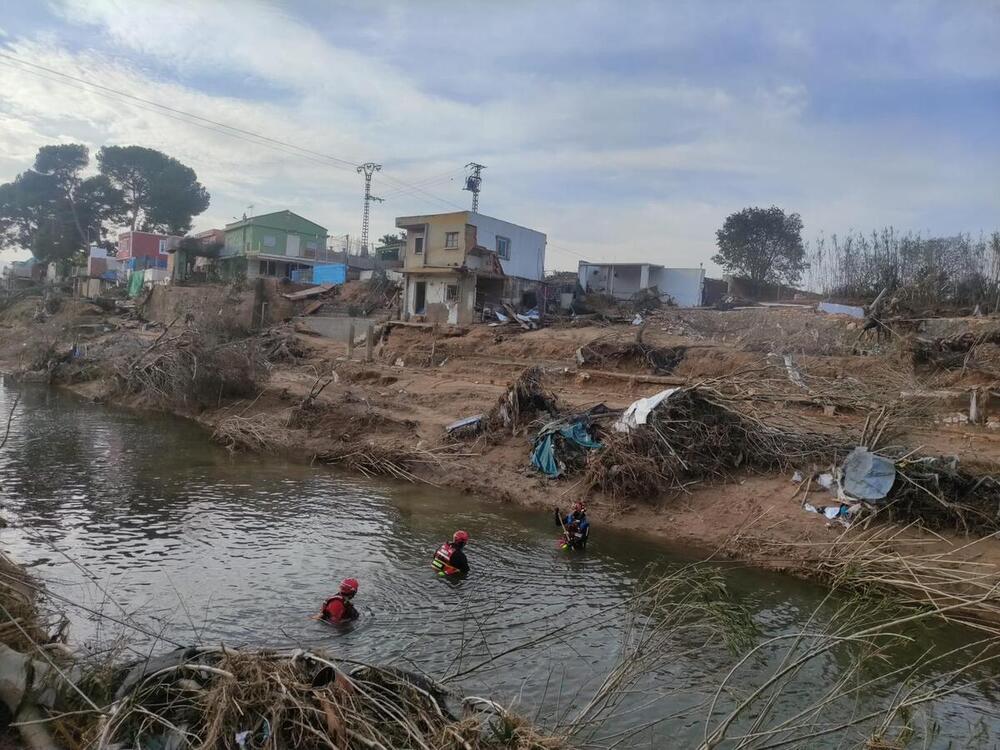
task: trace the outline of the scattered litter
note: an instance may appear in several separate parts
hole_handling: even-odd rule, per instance
[[[863,319],[865,316],[864,308],[856,306],[846,305],[828,302],[820,302],[818,305],[818,311],[830,314],[841,314],[856,318]]]
[[[397,358],[394,363],[395,368],[396,367],[401,368],[405,367],[405,363],[403,359],[401,358]]]
[[[629,432],[639,425],[645,425],[650,413],[662,402],[680,389],[676,388],[669,388],[649,397],[639,399],[631,404],[614,424],[614,429],[620,432]]]
[[[793,475],[791,481],[794,483],[801,483],[803,480],[803,476],[800,471],[796,470]]]
[[[817,478],[817,481],[819,485],[828,490],[830,490],[833,488],[834,480],[833,474],[828,472],[820,474]]]
[[[891,489],[895,481],[896,471],[894,462],[873,453],[859,446],[846,457],[841,468],[841,485],[845,494],[853,498],[875,501],[884,499]]]
[[[446,433],[451,434],[455,433],[459,431],[463,433],[468,432],[473,433],[478,431],[484,418],[484,414],[478,414],[458,420],[446,426],[445,429]]]
[[[498,321],[502,323],[509,323],[511,319],[498,310],[494,310],[494,314]]]
[[[630,325],[638,326],[643,324],[643,320],[642,315],[636,314],[632,320]]]

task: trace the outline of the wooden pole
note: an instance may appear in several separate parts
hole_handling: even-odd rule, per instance
[[[355,333],[355,329],[353,321],[348,326],[347,356],[349,360],[353,358],[354,343]]]
[[[366,337],[366,362],[371,363],[373,359],[374,338],[373,331],[373,325],[369,324],[367,328]]]

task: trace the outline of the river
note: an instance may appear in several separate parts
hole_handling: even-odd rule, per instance
[[[590,549],[579,556],[558,552],[551,516],[486,502],[436,488],[374,481],[268,457],[232,455],[210,443],[202,429],[185,420],[94,405],[62,391],[6,384],[0,391],[0,413],[5,419],[17,394],[21,397],[0,462],[3,512],[11,526],[2,532],[3,547],[41,579],[72,620],[71,640],[94,651],[122,644],[118,637],[127,632],[128,649],[169,648],[170,642],[320,646],[343,658],[393,664],[439,676],[460,672],[568,622],[623,602],[651,565],[667,571],[689,561],[684,551],[634,535],[596,527]],[[502,657],[456,681],[464,693],[488,694],[549,725],[574,711],[614,664],[623,635],[623,617],[612,608],[586,626],[573,627]],[[681,654],[641,682],[600,730],[607,737],[662,718],[621,747],[689,747],[702,736],[705,709],[695,707],[709,696],[736,659],[722,648]],[[729,565],[724,568],[729,588],[751,611],[763,638],[801,628],[824,599],[823,589],[785,576]],[[984,688],[966,689],[930,709],[938,728],[926,747],[971,747],[981,713],[995,711],[994,696]],[[435,548],[457,528],[468,530],[473,574],[458,586],[434,578],[428,562]],[[359,578],[362,618],[352,627],[334,628],[309,619],[343,576]],[[779,698],[789,712],[807,704],[843,674],[847,661],[833,652],[802,674],[796,688]],[[914,632],[914,650],[950,648],[972,637],[960,628],[926,627]],[[760,676],[773,669],[781,653],[768,650],[752,664]],[[873,702],[889,692],[885,686],[865,697]],[[820,739],[803,747],[827,747]]]

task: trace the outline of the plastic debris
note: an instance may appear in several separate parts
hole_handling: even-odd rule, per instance
[[[896,473],[894,462],[871,452],[859,446],[846,457],[841,468],[841,486],[845,494],[849,497],[872,501],[882,500],[887,496],[895,481]]]
[[[676,392],[680,388],[669,388],[649,397],[639,399],[631,404],[614,424],[614,429],[620,432],[629,432],[639,425],[645,424],[649,415],[657,406]]]
[[[548,476],[554,478],[560,476],[565,469],[564,462],[559,460],[557,453],[557,435],[564,445],[568,443],[575,448],[588,449],[597,449],[602,447],[601,443],[592,438],[583,419],[576,419],[570,422],[559,421],[548,424],[541,429],[535,441],[531,457],[531,462],[534,467]]]
[[[446,433],[452,433],[458,430],[466,431],[467,428],[469,431],[478,430],[484,417],[483,413],[460,419],[451,423],[445,427]]]

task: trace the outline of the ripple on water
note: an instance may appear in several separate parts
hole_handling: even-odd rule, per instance
[[[597,528],[593,547],[584,554],[568,554],[556,548],[557,531],[548,515],[504,510],[436,489],[380,485],[262,458],[234,458],[207,443],[203,432],[179,420],[147,418],[95,407],[53,392],[25,390],[6,452],[0,453],[0,493],[19,527],[6,532],[6,544],[59,594],[96,610],[131,612],[145,627],[181,644],[195,641],[327,647],[342,657],[395,663],[439,674],[463,669],[551,633],[536,646],[515,651],[466,681],[470,690],[493,688],[504,701],[519,695],[526,706],[554,716],[557,702],[597,684],[615,663],[624,635],[621,613],[615,609],[652,564],[662,569],[675,563],[662,547]],[[673,661],[638,686],[642,702],[665,695],[657,708],[645,708],[635,723],[697,703],[731,666],[732,656],[681,642],[693,652]],[[788,632],[802,626],[820,597],[815,588],[751,571],[732,571],[727,577],[767,633]],[[472,577],[455,585],[437,578],[429,564],[435,548],[457,528],[469,530]],[[308,619],[348,574],[362,581],[357,603],[366,616],[351,626],[336,628]],[[660,737],[680,747],[702,727],[688,716],[666,724]],[[843,666],[831,657],[808,678],[817,691],[841,677]],[[73,623],[79,641],[113,635],[97,618],[81,617]],[[591,615],[594,627],[556,630],[570,621]],[[945,718],[959,726],[966,715],[954,708]],[[0,390],[0,414],[9,400],[9,391]],[[961,697],[968,702],[983,700],[975,692]],[[633,704],[626,701],[620,712],[627,718]]]

